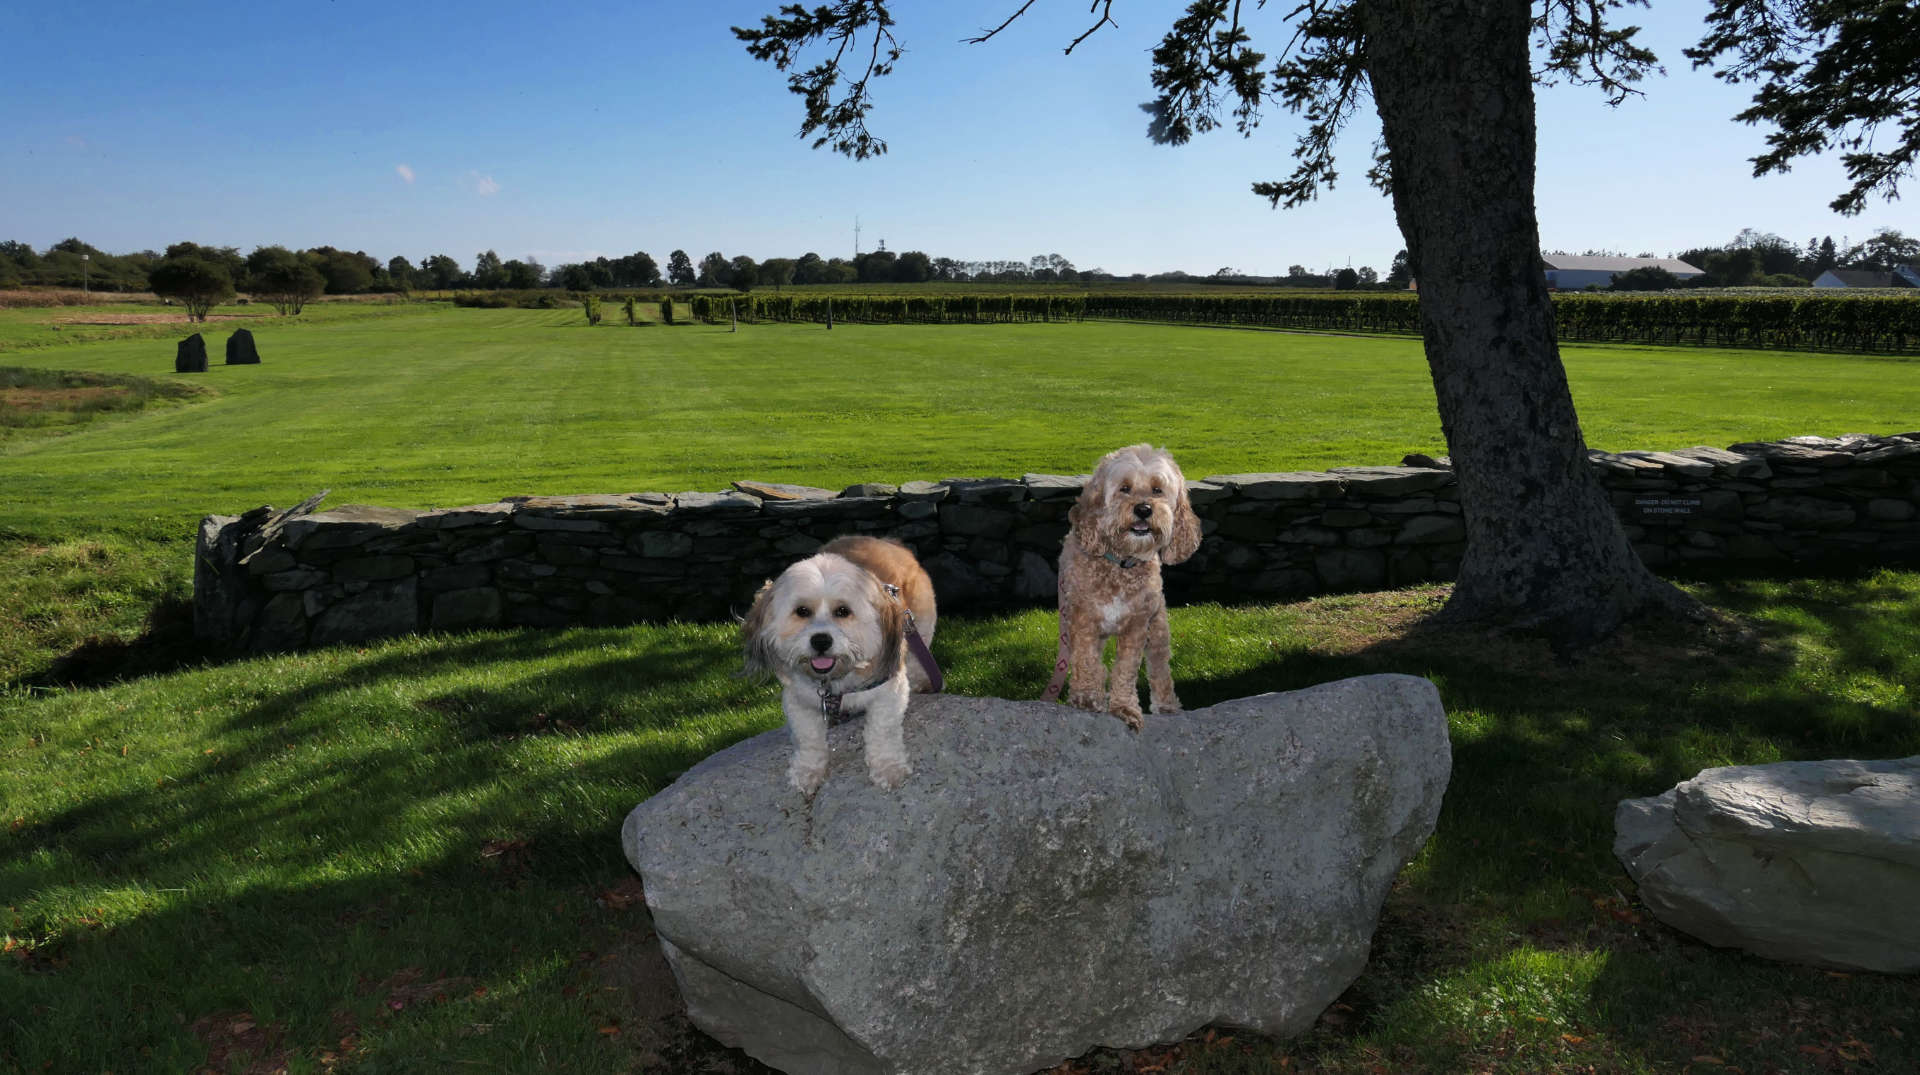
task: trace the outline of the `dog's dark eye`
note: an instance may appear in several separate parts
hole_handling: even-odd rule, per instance
[[[852,614],[852,610],[847,606],[843,604],[838,606],[832,611],[835,618],[849,618]]]
[[[794,616],[804,619],[809,619],[812,615],[812,611],[810,607],[803,605],[795,607],[793,611]]]
[[[1152,494],[1158,496],[1163,494],[1163,490],[1161,486],[1156,484],[1152,489]]]
[[[1131,492],[1131,488],[1130,483],[1123,483],[1119,489],[1119,493],[1126,494]]]

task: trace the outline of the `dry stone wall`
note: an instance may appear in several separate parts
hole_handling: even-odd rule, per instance
[[[543,627],[725,617],[744,610],[760,583],[836,535],[861,532],[897,538],[913,548],[931,573],[943,611],[1010,608],[1052,603],[1058,551],[1085,476],[1031,474],[1019,479],[973,478],[858,485],[839,491],[741,481],[727,491],[508,498],[497,503],[423,511],[357,506],[318,511],[319,496],[292,509],[206,517],[199,528],[195,584],[195,632],[212,643],[244,650],[282,650],[419,631],[518,625]],[[1814,437],[1667,452],[1592,453],[1592,464],[1644,559],[1657,569],[1697,563],[1920,562],[1920,432],[1891,436]],[[1172,602],[1269,600],[1452,578],[1465,535],[1454,474],[1444,463],[1415,456],[1409,465],[1212,476],[1188,485],[1205,537],[1196,556],[1163,576]]]

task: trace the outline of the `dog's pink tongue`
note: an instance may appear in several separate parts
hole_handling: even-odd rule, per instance
[[[811,666],[815,671],[824,673],[831,670],[835,663],[835,659],[831,657],[816,657],[811,660]]]

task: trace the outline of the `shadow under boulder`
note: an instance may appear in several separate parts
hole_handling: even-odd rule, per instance
[[[1430,835],[1450,773],[1450,747],[1437,689],[1423,678],[1385,674],[1238,700],[1180,715],[1151,717],[1138,735],[1114,718],[1047,703],[916,695],[907,714],[906,743],[915,774],[895,792],[867,781],[858,722],[832,730],[829,780],[810,803],[786,783],[790,744],[784,729],[766,733],[714,755],[631,812],[622,831],[627,857],[641,873],[654,924],[696,1026],[786,1072],[1029,1072],[1098,1047],[1134,1048],[1177,1039],[1204,1025],[1241,1026],[1279,1037],[1300,1033],[1361,973],[1389,884]]]

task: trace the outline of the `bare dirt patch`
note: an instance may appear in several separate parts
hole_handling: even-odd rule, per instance
[[[695,1028],[687,1015],[678,988],[650,924],[639,878],[628,878],[593,895],[596,902],[620,917],[607,951],[582,953],[583,982],[568,988],[592,1007],[602,1034],[632,1053],[645,1070],[658,1070],[695,1075],[775,1075],[774,1071],[737,1049],[729,1049]]]
[[[223,1012],[201,1017],[192,1024],[191,1031],[208,1049],[208,1068],[217,1071],[238,1071],[248,1075],[275,1075],[286,1070],[290,1054],[284,1043],[286,1028],[276,1023],[262,1025],[248,1012]]]
[[[1696,675],[1727,671],[1758,659],[1781,659],[1779,648],[1737,616],[1715,610],[1699,623],[1653,620],[1632,623],[1572,661],[1556,655],[1546,639],[1493,627],[1432,622],[1451,592],[1451,584],[1434,584],[1400,590],[1314,598],[1297,605],[1313,639],[1312,652],[1326,656],[1370,658],[1411,666],[1472,662],[1494,665],[1515,673],[1552,682],[1617,675],[1663,674],[1684,668]]]
[[[50,288],[30,289],[0,289],[0,309],[19,308],[102,305],[129,302],[156,301],[157,297],[150,292],[132,293]]]

